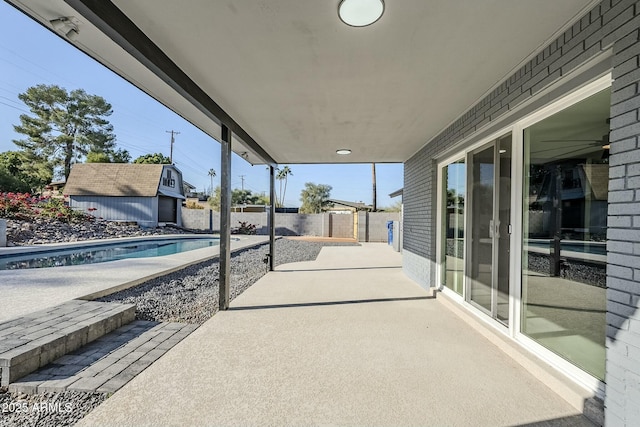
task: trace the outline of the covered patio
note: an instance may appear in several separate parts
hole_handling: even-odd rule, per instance
[[[6,0],[204,131],[221,146],[220,309],[224,310],[89,416],[83,424],[311,424],[582,425],[582,412],[603,423],[603,399],[611,426],[637,421],[638,347],[638,190],[640,1],[628,0],[373,1],[383,5],[382,17],[369,26],[346,25],[338,16],[343,1],[194,1],[187,4],[154,0]],[[561,136],[539,141],[555,145],[582,142],[598,157],[571,160],[601,164],[608,200],[602,199],[600,245],[606,246],[598,290],[598,325],[597,349],[607,353],[594,376],[573,359],[555,353],[522,326],[526,302],[525,271],[527,192],[525,186],[533,165],[527,158],[528,131],[594,96],[601,98],[602,114],[586,116],[595,136],[571,133],[587,124],[562,122]],[[385,245],[364,245],[358,248],[325,248],[316,262],[274,269],[274,203],[271,207],[269,274],[230,305],[228,292],[229,272],[232,151],[250,163],[269,166],[271,199],[275,200],[275,170],[278,164],[403,162],[404,167],[402,255],[395,254]],[[444,219],[452,213],[460,225],[452,236],[464,243],[456,247],[461,289],[444,280],[447,229]],[[487,292],[474,299],[470,277],[473,268],[487,277]],[[464,213],[449,206],[449,193],[464,195],[469,208]],[[446,175],[461,165],[467,175],[448,191]],[[558,220],[551,239],[560,254],[562,221]],[[589,231],[590,209],[584,222],[574,227]],[[572,335],[559,329],[550,332],[552,338]],[[568,306],[574,314],[594,309]]]
[[[267,164],[270,170],[270,199],[275,201],[275,169],[277,164],[316,163],[382,163],[405,162],[469,108],[498,87],[499,83],[536,55],[536,50],[558,36],[597,2],[593,0],[545,0],[541,2],[503,0],[487,3],[470,0],[432,4],[418,0],[398,4],[376,0],[353,6],[355,25],[344,21],[341,10],[348,2],[301,2],[293,0],[258,2],[198,2],[186,6],[172,1],[30,0],[7,1],[197,126],[221,143],[220,266],[221,309],[228,308],[231,192],[231,155],[233,151],[251,164]],[[357,21],[369,4],[383,15],[372,24]],[[274,219],[270,220],[271,261],[274,257]],[[491,107],[492,114],[509,109],[499,104]],[[275,203],[271,203],[270,218],[275,216]],[[490,121],[490,116],[476,126]]]
[[[464,425],[483,426],[548,425],[592,426],[577,409],[521,366],[532,361],[502,341],[495,332],[466,316],[461,317],[451,310],[446,297],[425,291],[401,273],[401,256],[385,244],[366,243],[361,246],[324,247],[316,261],[281,265],[233,301],[229,310],[216,315],[83,419],[79,426],[124,425]],[[548,382],[574,404],[581,405],[580,393],[558,378],[547,378]]]

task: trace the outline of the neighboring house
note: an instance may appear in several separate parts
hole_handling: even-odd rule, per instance
[[[42,192],[42,196],[47,197],[62,198],[62,191],[65,186],[66,182],[64,181],[53,181],[45,186],[44,190]]]
[[[265,205],[261,205],[247,204],[246,205],[238,204],[239,205],[232,206],[231,209],[232,212],[245,212],[249,213],[249,212],[253,213],[260,212],[267,212],[269,206]]]
[[[184,199],[182,174],[174,165],[139,164],[120,164],[90,163],[74,165],[65,187],[65,193],[69,198],[72,208],[90,213],[97,217],[113,221],[134,221],[145,227],[154,227],[168,223],[181,225],[181,206]]]
[[[197,197],[195,190],[196,188],[195,186],[191,184],[186,181],[183,181],[183,194],[187,197]]]
[[[362,202],[352,202],[334,199],[329,199],[328,201],[334,206],[325,209],[325,211],[332,213],[353,213],[359,211],[372,211],[372,206],[366,204]]]

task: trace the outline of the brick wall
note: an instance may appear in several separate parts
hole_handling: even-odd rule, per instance
[[[387,221],[398,221],[400,215],[396,212],[376,212],[374,213],[369,213],[368,218],[369,238],[368,242],[388,242],[388,234]]]
[[[605,415],[607,425],[630,425],[632,420],[640,421],[640,197],[640,88],[640,31],[637,23],[635,29],[617,40],[614,47],[611,119],[610,181],[609,192],[607,296],[607,345]],[[640,5],[636,2],[635,17],[640,14]]]
[[[415,155],[404,164],[404,234],[403,247],[416,255],[435,263],[436,201],[436,166],[435,159],[456,144],[486,128],[513,111],[602,52],[611,49],[615,41],[623,38],[640,27],[640,17],[638,13],[638,0],[604,0],[512,75],[493,90],[484,98],[428,143]],[[435,279],[435,270],[431,269],[431,282]]]

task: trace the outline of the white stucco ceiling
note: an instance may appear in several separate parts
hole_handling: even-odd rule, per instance
[[[344,25],[337,17],[338,0],[191,0],[184,2],[165,0],[113,0],[115,5],[279,163],[390,162],[404,161],[478,100],[491,88],[593,4],[593,0],[387,0],[384,16],[373,26],[357,28]],[[219,125],[183,99],[160,79],[144,69],[80,15],[80,36],[75,44],[213,136],[219,138]],[[12,1],[46,25],[50,19],[75,13],[61,0]],[[350,156],[337,156],[335,150],[346,147],[353,151]],[[244,149],[237,143],[233,149],[239,153]],[[249,161],[260,162],[249,152]]]

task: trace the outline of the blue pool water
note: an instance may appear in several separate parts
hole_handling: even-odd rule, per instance
[[[572,240],[570,241],[561,241],[561,250],[581,253],[585,253],[597,255],[606,255],[606,242],[578,241]],[[553,245],[553,241],[546,239],[529,239],[525,244],[528,246],[545,249],[550,249]]]
[[[39,252],[25,253],[13,255],[0,255],[0,270],[6,270],[53,267],[100,263],[130,258],[139,258],[163,256],[219,245],[219,239],[201,239],[192,239],[145,241],[78,247]]]

